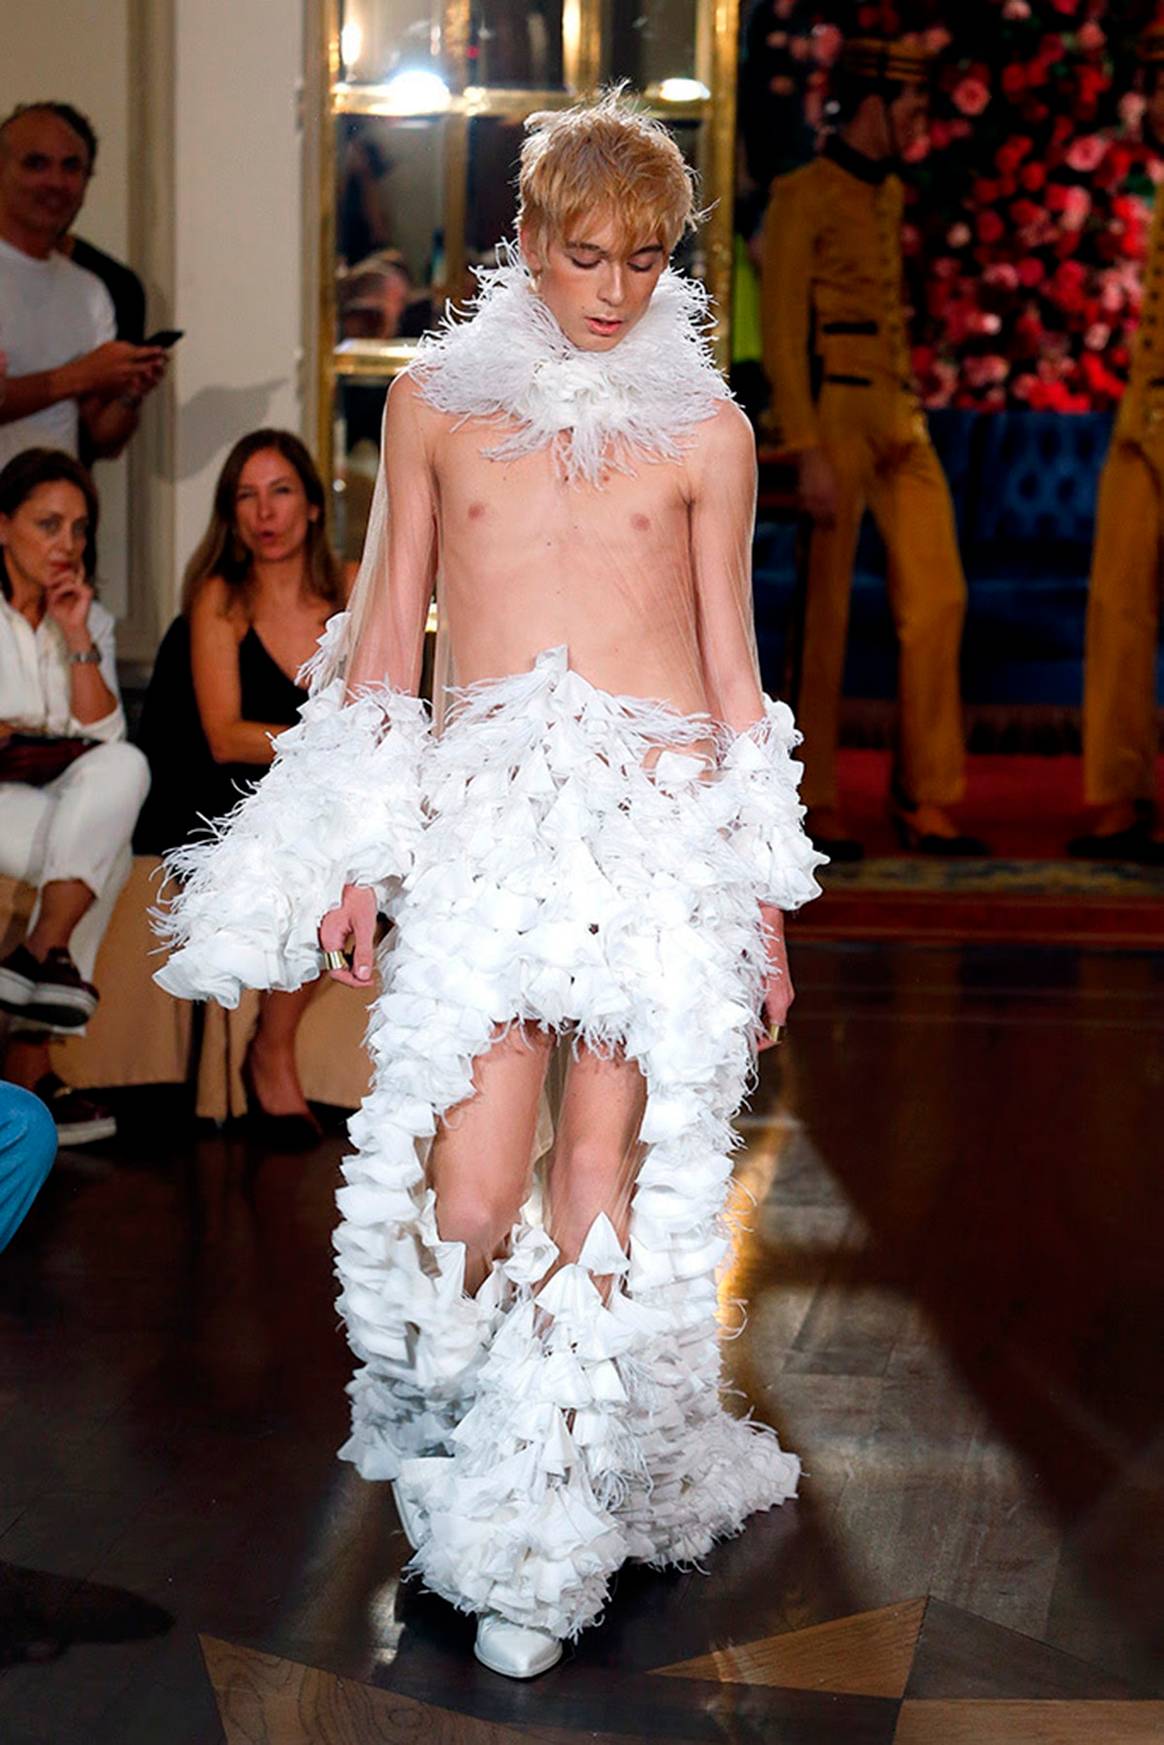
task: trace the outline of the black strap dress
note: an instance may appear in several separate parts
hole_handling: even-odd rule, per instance
[[[215,763],[202,727],[193,684],[188,620],[180,616],[170,627],[161,644],[147,690],[136,740],[151,765],[152,783],[134,835],[134,852],[159,855],[186,842],[192,835],[205,834],[204,820],[222,817],[266,773],[267,765]],[[294,725],[308,693],[286,675],[251,625],[238,646],[242,718],[282,726]]]

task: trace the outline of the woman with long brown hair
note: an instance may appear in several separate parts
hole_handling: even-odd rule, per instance
[[[295,679],[332,614],[343,605],[343,572],[327,541],[325,490],[312,458],[299,438],[286,431],[259,428],[236,443],[219,474],[208,528],[186,567],[180,616],[163,640],[146,701],[140,737],[154,773],[153,793],[134,840],[139,851],[162,853],[184,843],[229,811],[270,766],[277,736],[294,724],[306,694]],[[264,1122],[267,1140],[283,1149],[305,1147],[319,1135],[298,1078],[294,1048],[298,1026],[314,990],[309,986],[294,993],[266,992],[243,1068],[252,1116]]]

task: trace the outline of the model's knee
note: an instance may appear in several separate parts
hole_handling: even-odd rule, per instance
[[[469,1181],[438,1188],[436,1203],[436,1218],[439,1235],[444,1241],[462,1242],[471,1253],[491,1253],[498,1248],[510,1231],[519,1210],[510,1200],[482,1189],[477,1181]]]

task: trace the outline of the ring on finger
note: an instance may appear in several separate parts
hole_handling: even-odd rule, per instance
[[[329,971],[338,971],[348,969],[351,961],[347,953],[341,950],[328,950],[323,952],[324,963]]]
[[[777,1045],[781,1044],[786,1040],[787,1030],[787,1026],[782,1023],[774,1023],[769,1026],[768,1033],[768,1038],[770,1042]]]

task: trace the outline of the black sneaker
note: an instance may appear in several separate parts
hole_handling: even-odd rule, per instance
[[[57,1129],[58,1143],[63,1147],[75,1147],[113,1138],[117,1131],[116,1119],[110,1111],[83,1092],[68,1086],[55,1075],[50,1073],[41,1078],[35,1087],[35,1093],[48,1107]]]
[[[18,945],[0,964],[0,1010],[12,1013],[25,1013],[36,989],[42,967],[23,945]]]
[[[97,988],[83,980],[67,949],[57,948],[48,952],[45,958],[37,967],[37,980],[31,996],[21,1011],[21,1016],[56,1031],[68,1031],[82,1028],[95,1011],[99,998]]]

